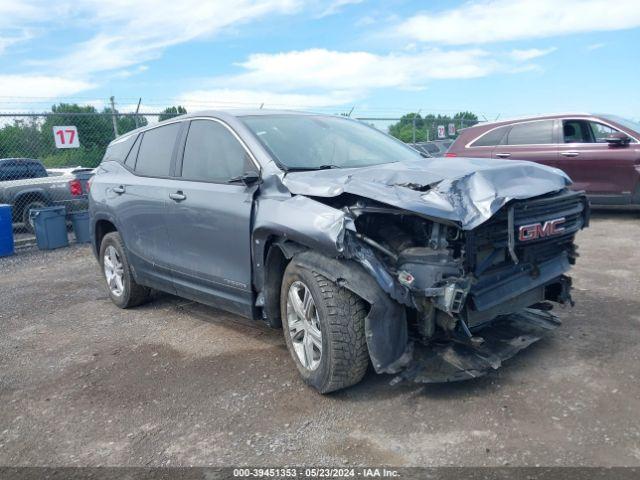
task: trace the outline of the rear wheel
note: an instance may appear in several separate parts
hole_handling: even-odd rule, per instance
[[[306,383],[312,386],[322,393],[326,393],[344,388],[358,383],[364,376],[368,367],[369,359],[365,336],[364,322],[367,312],[366,303],[350,291],[337,285],[319,274],[308,270],[300,266],[294,260],[288,265],[283,278],[280,303],[285,341],[298,370]]]
[[[119,307],[124,309],[136,306],[145,302],[149,299],[151,292],[149,288],[137,284],[133,276],[122,240],[118,232],[111,232],[104,236],[100,246],[100,262],[107,285],[111,300]]]

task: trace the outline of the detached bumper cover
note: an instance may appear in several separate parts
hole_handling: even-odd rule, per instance
[[[486,341],[480,346],[449,342],[441,344],[435,343],[429,346],[416,346],[413,353],[413,359],[406,369],[392,380],[392,384],[408,380],[421,383],[438,383],[460,381],[480,377],[501,366],[502,362],[512,357],[521,350],[537,341],[562,324],[556,316],[548,312],[531,309],[526,309],[521,312],[500,318],[478,333]]]

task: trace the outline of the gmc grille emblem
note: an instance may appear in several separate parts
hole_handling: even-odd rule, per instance
[[[565,231],[565,227],[561,225],[565,222],[565,217],[554,219],[543,223],[541,222],[520,226],[518,236],[519,241],[524,242],[557,235]]]

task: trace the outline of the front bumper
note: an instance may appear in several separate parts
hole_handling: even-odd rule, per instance
[[[435,342],[427,346],[415,345],[412,360],[401,373],[392,380],[393,384],[407,380],[422,383],[438,383],[460,381],[480,377],[501,366],[503,361],[507,360],[523,349],[536,342],[561,325],[560,320],[551,313],[534,309],[526,309],[521,312],[498,318],[492,324],[481,331],[484,342],[478,346],[467,343],[453,343],[450,339],[442,343]]]

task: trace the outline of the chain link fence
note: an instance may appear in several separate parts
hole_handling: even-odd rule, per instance
[[[88,207],[88,181],[94,169],[100,162],[109,143],[117,136],[139,127],[169,118],[173,115],[154,113],[120,114],[88,112],[67,113],[63,111],[39,114],[29,113],[0,113],[0,205],[11,205],[14,235],[18,244],[32,240],[34,231],[33,210],[45,207],[63,207],[68,221],[74,213],[86,211]]]

